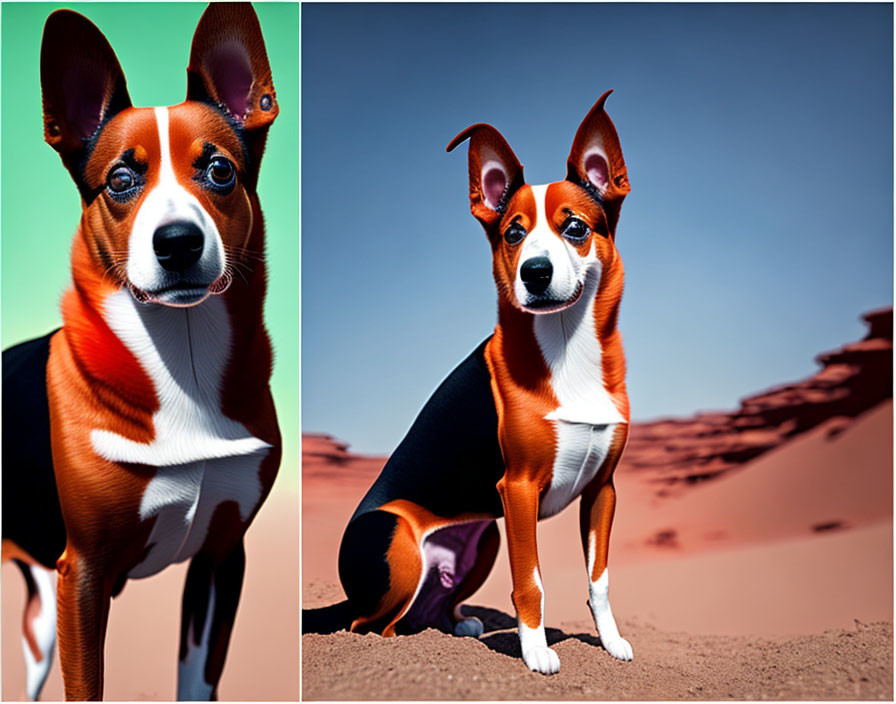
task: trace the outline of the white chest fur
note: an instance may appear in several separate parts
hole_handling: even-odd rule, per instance
[[[544,359],[551,373],[551,387],[559,402],[558,407],[546,416],[547,419],[594,425],[602,425],[625,422],[604,386],[601,361],[602,353],[595,329],[594,310],[595,297],[600,277],[599,264],[588,272],[580,299],[567,309],[553,314],[535,315],[534,320],[534,332]]]
[[[613,402],[603,383],[601,347],[595,331],[594,310],[595,298],[600,278],[600,264],[596,262],[586,275],[582,295],[576,304],[555,314],[537,315],[534,320],[534,331],[543,356],[551,374],[550,382],[559,406],[544,417],[554,422],[557,438],[557,448],[550,486],[540,505],[539,518],[545,518],[557,513],[578,497],[606,459],[617,424],[626,422]]]
[[[241,520],[246,521],[261,497],[262,486],[258,474],[265,450],[252,455],[213,459],[158,469],[143,495],[140,508],[141,521],[155,516],[155,521],[147,544],[150,548],[143,561],[129,572],[129,577],[135,578],[151,576],[169,565],[189,559],[201,548],[207,536],[210,523],[217,507],[225,501],[234,501],[238,506]]]
[[[244,426],[221,413],[220,388],[230,353],[231,337],[229,318],[224,302],[216,296],[193,308],[174,308],[137,303],[127,290],[122,290],[106,298],[104,320],[134,355],[153,383],[160,406],[153,416],[154,438],[150,443],[137,442],[105,429],[94,429],[90,437],[96,453],[113,462],[144,464],[158,468],[141,498],[140,519],[156,518],[148,544],[152,546],[144,561],[129,574],[134,577],[147,576],[171,563],[188,559],[201,547],[215,509],[224,501],[235,502],[244,521],[262,496],[258,468],[271,445],[251,435]]]
[[[106,299],[104,317],[108,325],[135,356],[152,381],[160,407],[153,417],[155,436],[151,443],[137,442],[103,429],[92,430],[91,439],[95,451],[109,461],[142,464],[159,467],[178,465],[202,460],[250,454],[269,446],[252,436],[243,425],[223,415],[221,411],[220,386],[229,357],[231,340],[229,318],[223,300],[216,296],[193,308],[177,308],[137,303],[127,290],[120,290]]]
[[[550,487],[542,499],[539,508],[539,518],[547,518],[560,512],[576,498],[595,475],[606,459],[617,424],[601,425],[556,421],[557,449]]]

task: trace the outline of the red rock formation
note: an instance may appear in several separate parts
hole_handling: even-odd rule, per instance
[[[694,417],[667,419],[633,424],[630,439],[622,461],[622,470],[652,473],[650,480],[667,487],[714,478],[774,448],[800,433],[832,419],[831,433],[842,431],[854,417],[892,396],[892,341],[893,319],[892,307],[868,312],[862,317],[870,326],[865,338],[837,350],[820,354],[816,359],[823,367],[818,373],[802,381],[781,385],[742,400],[740,409],[730,412],[697,413]]]
[[[362,456],[348,451],[348,444],[323,433],[302,433],[302,471],[303,479],[349,479],[368,474],[371,484],[385,463],[386,458]]]

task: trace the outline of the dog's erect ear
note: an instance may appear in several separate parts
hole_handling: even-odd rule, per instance
[[[451,151],[468,138],[470,142],[468,154],[471,210],[474,216],[485,226],[492,224],[500,219],[505,207],[515,191],[524,184],[523,167],[501,134],[491,125],[480,123],[471,126],[455,137],[447,147],[447,151]]]
[[[606,212],[610,231],[614,234],[622,202],[630,188],[621,148],[615,127],[605,111],[604,105],[612,89],[601,96],[578,128],[568,159],[568,170],[567,179],[585,187],[603,206]]]
[[[212,2],[204,12],[194,34],[188,71],[187,99],[210,103],[220,108],[243,130],[249,143],[256,171],[262,154],[267,129],[279,112],[270,67],[260,26],[256,13],[249,3]]]
[[[50,15],[44,27],[40,63],[45,141],[60,153],[66,166],[72,171],[77,167],[81,151],[100,126],[116,114],[131,105],[123,72],[110,44],[96,26],[83,16],[70,10],[58,10]]]

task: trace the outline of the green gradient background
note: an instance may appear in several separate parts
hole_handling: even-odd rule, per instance
[[[67,6],[87,16],[106,36],[115,51],[125,73],[134,106],[165,106],[182,102],[186,93],[186,72],[192,35],[206,4],[196,3],[3,3],[2,8],[2,84],[0,110],[0,296],[0,341],[3,348],[46,333],[60,325],[59,298],[70,282],[69,251],[81,210],[77,191],[55,151],[43,142],[39,66],[40,45],[44,20],[53,10]],[[299,166],[298,55],[299,15],[297,3],[256,3],[281,111],[269,134],[258,190],[265,217],[269,282],[265,318],[273,340],[275,364],[272,386],[283,439],[284,453],[278,483],[281,489],[299,489],[299,248],[298,221]]]

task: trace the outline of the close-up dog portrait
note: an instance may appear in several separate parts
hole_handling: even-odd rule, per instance
[[[304,700],[891,699],[893,694],[892,400],[893,142],[893,6],[881,4],[313,4],[302,8],[302,691]]]
[[[3,5],[2,362],[3,381],[2,642],[3,699],[294,700],[298,698],[298,185],[297,4],[57,4]]]

